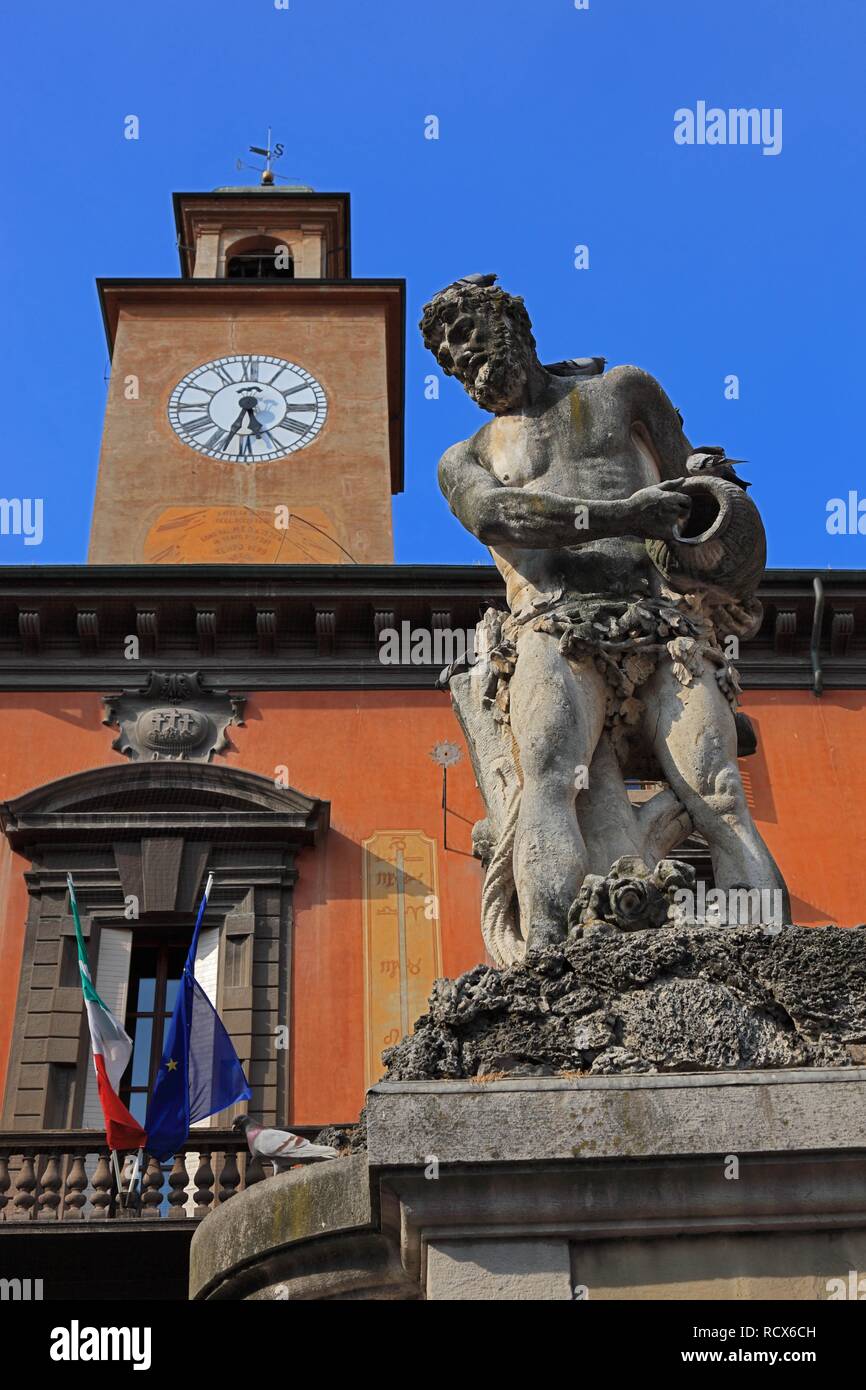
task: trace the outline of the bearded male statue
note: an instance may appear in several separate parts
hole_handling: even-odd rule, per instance
[[[494,418],[443,454],[439,482],[454,514],[488,548],[505,582],[508,611],[488,610],[478,628],[476,658],[446,673],[489,815],[477,828],[476,847],[486,864],[481,927],[494,960],[511,964],[531,947],[563,940],[575,903],[619,861],[649,872],[695,830],[710,846],[716,889],[772,890],[790,921],[784,881],[749,812],[737,764],[738,736],[749,723],[735,714],[738,683],[732,660],[738,639],[754,634],[762,614],[755,593],[765,558],[763,527],[731,462],[718,447],[694,452],[683,432],[681,417],[652,375],[630,365],[603,372],[604,358],[541,365],[524,302],[497,287],[494,276],[470,276],[441,290],[425,308],[420,330],[441,368]],[[633,806],[626,784],[632,779],[666,784],[650,801]]]

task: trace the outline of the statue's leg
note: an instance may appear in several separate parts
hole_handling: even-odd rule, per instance
[[[774,909],[780,903],[784,921],[791,920],[786,885],[749,812],[737,762],[737,733],[732,708],[718,686],[712,665],[706,661],[703,675],[687,686],[680,683],[668,661],[663,661],[640,695],[647,705],[647,726],[660,766],[671,787],[690,815],[696,830],[707,840],[712,858],[716,887],[724,891],[736,888],[767,891],[759,909],[757,893],[748,904],[750,920],[776,920]],[[777,889],[782,899],[771,896]]]
[[[514,852],[515,875],[521,919],[528,934],[528,947],[564,939],[568,912],[588,869],[586,848],[579,829],[575,809],[577,768],[588,768],[604,725],[605,683],[591,660],[572,664],[560,654],[556,637],[528,630],[520,635],[516,668],[510,682],[510,708],[512,729],[519,754],[523,783]]]

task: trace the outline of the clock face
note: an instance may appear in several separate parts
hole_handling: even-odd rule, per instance
[[[195,368],[178,383],[169,399],[168,416],[173,429],[183,442],[211,459],[251,464],[282,458],[308,445],[323,427],[328,405],[321,384],[300,366],[277,357],[260,355],[235,355],[222,357]]]

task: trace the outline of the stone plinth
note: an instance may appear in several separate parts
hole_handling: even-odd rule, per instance
[[[190,1297],[197,1298],[260,1300],[343,1298],[388,1298],[395,1286],[400,1297],[412,1296],[394,1247],[378,1232],[372,1209],[373,1188],[364,1154],[293,1170],[259,1183],[237,1195],[206,1218],[194,1236],[190,1259]]]
[[[509,1300],[829,1298],[834,1289],[851,1288],[850,1271],[866,1271],[866,1068],[849,1068],[720,1074],[518,1079],[490,1082],[385,1082],[368,1093],[368,1152],[269,1180],[236,1197],[202,1223],[192,1244],[191,1297],[198,1298]]]

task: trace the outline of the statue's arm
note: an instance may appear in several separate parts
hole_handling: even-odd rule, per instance
[[[637,367],[627,366],[613,369],[609,376],[621,375],[631,407],[632,425],[643,428],[659,461],[662,480],[686,477],[686,460],[692,452],[692,446],[684,433],[682,417],[659,383],[652,375]]]
[[[509,544],[541,549],[580,545],[604,538],[625,535],[669,537],[675,524],[689,511],[688,499],[664,486],[647,488],[626,499],[581,499],[505,486],[482,465],[470,441],[455,445],[444,453],[439,466],[439,483],[453,513],[482,543],[493,546]]]

